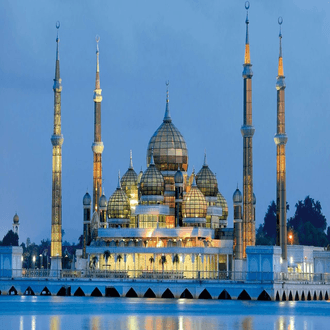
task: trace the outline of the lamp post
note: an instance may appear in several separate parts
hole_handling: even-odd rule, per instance
[[[33,264],[32,262],[32,268],[35,269],[35,265],[36,257],[37,256],[33,255],[32,260]]]
[[[293,235],[290,233],[288,237],[291,245],[293,244]]]

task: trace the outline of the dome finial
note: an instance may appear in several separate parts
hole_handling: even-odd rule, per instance
[[[206,166],[204,167],[208,166],[207,163],[206,148],[204,151],[204,162],[203,166]]]
[[[95,38],[96,42],[96,74],[95,89],[98,90],[100,89],[100,84],[99,67],[99,44],[100,38],[97,34]]]
[[[154,153],[153,147],[151,150],[151,155],[149,167],[151,165],[155,165],[154,160],[153,151]]]
[[[56,41],[57,45],[56,58],[56,60],[59,60],[59,44],[60,38],[59,40],[59,35],[60,21],[58,21],[56,22],[57,36]]]
[[[278,72],[278,76],[284,76],[283,62],[282,53],[282,44],[281,40],[282,40],[281,26],[283,22],[283,18],[281,17],[278,18],[278,23],[280,27],[279,38],[279,57]]]
[[[169,108],[169,81],[164,82],[166,83],[166,108],[164,117],[163,121],[165,122],[169,122],[173,121],[171,119]]]
[[[130,163],[129,168],[132,169],[133,169],[132,153],[132,150],[130,150]]]
[[[121,189],[120,175],[120,169],[118,172],[118,180],[117,189]]]
[[[249,40],[249,27],[248,29],[249,23],[248,14],[248,10],[250,6],[249,0],[245,2],[245,7],[247,11],[246,19],[245,24],[246,22],[246,34],[245,51],[245,57],[244,64],[250,64],[250,57]]]
[[[60,74],[60,68],[59,47],[59,43],[60,39],[59,38],[59,33],[60,23],[58,20],[56,23],[57,34],[56,43],[56,58],[55,73],[55,77],[54,81],[53,90],[61,91],[62,90]]]

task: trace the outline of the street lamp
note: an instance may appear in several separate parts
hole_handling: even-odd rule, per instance
[[[35,265],[36,257],[34,254],[32,258],[33,263],[33,267],[31,268],[35,269]]]
[[[293,243],[293,235],[290,233],[288,237],[290,242],[291,242],[291,246]]]

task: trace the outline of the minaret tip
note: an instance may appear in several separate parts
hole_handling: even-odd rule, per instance
[[[204,167],[208,166],[207,163],[206,148],[204,151],[204,162],[203,166],[206,166]]]
[[[151,154],[150,162],[149,167],[151,165],[155,165],[154,160],[153,152],[153,148],[152,147]]]
[[[58,21],[56,22],[57,36],[56,41],[57,45],[56,58],[56,60],[59,60],[59,44],[60,38],[59,40],[59,35],[60,21]]]
[[[250,4],[249,1],[246,1],[245,4],[245,9],[247,10],[246,21],[245,20],[246,26],[246,33],[245,50],[245,55],[244,64],[250,64],[250,56],[249,39],[249,31],[248,27],[249,23],[248,14],[248,9],[250,8]]]
[[[132,150],[130,150],[130,163],[129,168],[132,169],[133,169],[132,153]]]
[[[172,120],[170,115],[169,106],[169,81],[166,81],[166,108],[164,117],[163,121],[166,122],[171,122]]]
[[[282,53],[282,37],[281,26],[283,22],[283,18],[281,17],[278,18],[278,23],[280,27],[279,38],[279,57],[278,72],[278,76],[280,77],[284,76],[283,62]]]
[[[120,170],[118,170],[118,180],[117,189],[121,189],[120,175]]]

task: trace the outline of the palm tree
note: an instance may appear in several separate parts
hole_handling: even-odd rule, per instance
[[[165,255],[162,255],[159,261],[159,264],[162,264],[162,272],[164,272],[164,264],[168,263],[167,262],[166,257]]]
[[[93,256],[92,261],[92,266],[94,270],[96,267],[96,265],[98,261],[98,257],[97,256]]]
[[[153,264],[155,260],[153,256],[152,255],[149,259],[150,265],[151,265],[150,270],[153,270],[152,264]]]
[[[180,262],[178,254],[175,254],[173,258],[173,264],[175,264],[176,262],[178,268],[179,261]]]
[[[106,266],[106,270],[107,268],[108,259],[111,258],[111,254],[109,250],[106,250],[103,255],[105,260]]]
[[[119,260],[119,271],[120,269],[120,263],[122,259],[122,256],[119,254],[117,257],[118,262]]]

